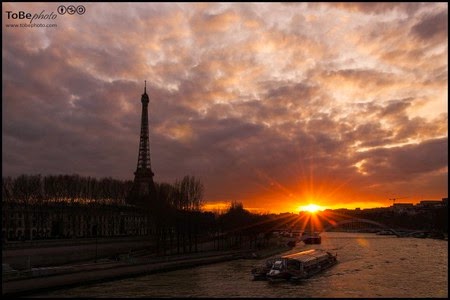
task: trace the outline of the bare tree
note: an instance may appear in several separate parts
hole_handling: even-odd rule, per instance
[[[200,180],[192,176],[186,175],[182,180],[175,183],[176,188],[179,190],[180,204],[180,208],[187,210],[192,210],[199,211],[203,205],[204,187]]]

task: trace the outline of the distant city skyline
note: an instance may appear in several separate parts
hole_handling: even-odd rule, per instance
[[[149,119],[150,153],[155,182],[172,182],[186,175],[194,175],[204,183],[206,207],[225,209],[231,201],[241,202],[247,210],[263,212],[297,212],[299,208],[313,204],[326,208],[362,208],[390,206],[393,198],[403,198],[397,202],[417,203],[422,200],[440,200],[448,195],[448,3],[81,3],[86,11],[58,14],[59,3],[2,3],[2,75],[2,176],[16,176],[22,174],[72,174],[133,180],[139,144],[142,93],[145,79],[147,84]],[[53,14],[50,19],[19,19],[19,12]],[[57,24],[51,27],[12,27],[24,24]]]

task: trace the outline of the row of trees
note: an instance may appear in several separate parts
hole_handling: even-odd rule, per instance
[[[93,203],[115,205],[124,205],[127,196],[130,191],[133,184],[132,180],[119,180],[108,177],[99,179],[91,177],[85,177],[76,174],[72,175],[49,175],[45,176],[37,175],[21,175],[15,178],[9,177],[2,177],[2,200],[9,203],[19,203],[23,205],[33,205],[47,203],[57,203],[61,202],[82,204]],[[185,176],[182,180],[176,180],[174,184],[164,183],[155,183],[155,187],[158,195],[158,199],[177,209],[186,210],[200,210],[203,204],[203,200],[204,188],[200,180],[192,176]]]
[[[132,185],[132,181],[124,181],[108,178],[97,179],[92,177],[85,177],[74,174],[75,175],[49,175],[45,176],[37,175],[21,175],[15,178],[7,177],[2,177],[2,196],[4,201],[8,202],[24,204],[33,204],[62,202],[73,203],[75,202],[83,204],[92,202],[108,204],[123,204],[126,196]]]
[[[192,176],[186,176],[181,180],[176,180],[174,184],[164,183],[155,183],[156,195],[156,201],[161,203],[165,203],[173,208],[181,210],[194,211],[200,211],[203,204],[204,196],[204,187],[200,180]]]

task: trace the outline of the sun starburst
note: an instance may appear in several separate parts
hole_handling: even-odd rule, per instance
[[[309,205],[299,207],[299,211],[306,211],[311,213],[315,213],[320,210],[322,210],[322,207],[318,205],[314,204],[307,204]]]

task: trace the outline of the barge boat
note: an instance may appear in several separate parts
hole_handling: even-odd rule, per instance
[[[275,281],[286,280],[295,281],[305,279],[329,268],[337,263],[337,254],[334,255],[327,251],[320,249],[312,249],[271,259],[266,261],[266,265],[252,270],[254,280],[264,280]]]

